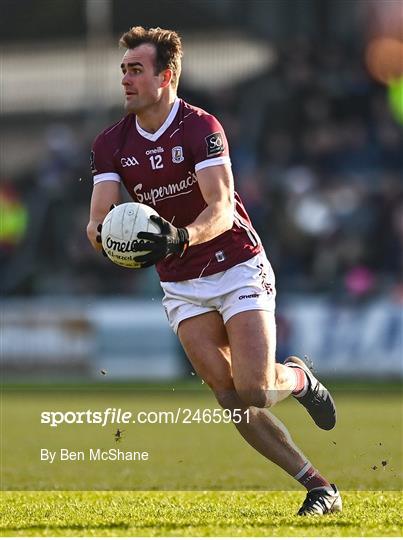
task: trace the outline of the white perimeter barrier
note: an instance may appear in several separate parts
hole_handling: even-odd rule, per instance
[[[160,301],[129,301],[117,299],[55,299],[17,299],[4,301],[1,310],[1,357],[5,376],[28,376],[37,375],[44,379],[48,376],[98,376],[103,369],[113,378],[168,379],[183,376],[183,362],[180,355],[178,342],[168,325]],[[312,296],[289,296],[282,299],[283,303],[278,313],[286,332],[279,330],[279,354],[309,355],[317,372],[334,377],[350,376],[401,377],[403,354],[403,306],[388,299],[378,299],[364,305],[335,305],[327,300]]]

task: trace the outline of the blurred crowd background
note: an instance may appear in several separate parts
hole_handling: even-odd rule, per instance
[[[112,99],[94,107],[88,100],[92,87],[106,84],[99,75],[82,87],[82,99],[67,113],[63,103],[47,111],[46,102],[58,82],[43,63],[35,66],[35,51],[62,47],[61,63],[68,52],[83,42],[98,66],[97,49],[116,48],[118,37],[129,25],[150,24],[173,27],[184,34],[184,73],[179,95],[219,117],[228,135],[237,186],[275,268],[280,287],[292,290],[317,291],[357,297],[397,288],[403,274],[403,163],[402,108],[397,87],[394,100],[391,84],[402,76],[403,66],[397,62],[385,68],[390,59],[390,46],[370,57],[371,45],[385,38],[384,19],[396,20],[400,12],[400,25],[388,25],[389,41],[401,39],[403,3],[399,0],[339,2],[329,0],[290,2],[275,0],[245,2],[241,0],[148,2],[149,7],[117,0],[22,0],[15,2],[2,1],[3,11],[10,16],[2,18],[3,54],[15,59],[12,73],[3,68],[3,78],[17,74],[17,89],[26,101],[22,110],[3,107],[2,139],[11,137],[18,156],[27,152],[27,131],[35,141],[36,154],[27,159],[7,158],[8,143],[3,143],[3,168],[0,200],[2,217],[1,239],[2,284],[7,295],[55,293],[145,293],[154,285],[138,273],[113,267],[93,252],[84,237],[91,187],[88,159],[91,143],[98,130],[119,119],[123,109]],[[239,34],[271,52],[271,60],[255,65],[253,74],[224,78],[218,86],[210,81],[209,57],[202,58],[204,85],[198,86],[186,72],[187,39],[201,31],[198,14],[205,16],[203,24],[209,31],[220,30],[216,48],[221,50],[226,33],[235,41]],[[32,68],[47,80],[42,104],[29,106]],[[109,76],[120,87],[119,64]],[[3,103],[11,98],[12,80],[3,94]],[[91,10],[104,10],[97,20]],[[231,48],[223,51],[233,63]],[[402,49],[396,52],[403,64]],[[199,57],[210,54],[200,49]],[[87,75],[95,72],[91,63]]]
[[[275,269],[280,293],[323,294],[335,302],[358,303],[384,295],[401,305],[403,296],[403,4],[401,0],[157,0],[146,2],[124,0],[1,0],[2,92],[0,227],[1,284],[5,297],[19,297],[115,295],[150,298],[160,290],[154,270],[136,272],[115,266],[91,249],[85,234],[92,183],[89,166],[90,146],[96,134],[122,116],[118,37],[133,25],[170,27],[182,34],[185,54],[179,96],[217,115],[228,135],[236,184]]]

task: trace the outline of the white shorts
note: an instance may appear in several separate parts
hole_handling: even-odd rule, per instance
[[[218,311],[221,315],[225,324],[234,315],[243,311],[256,310],[262,310],[274,313],[275,309],[275,299],[276,293],[274,272],[263,250],[258,255],[227,270],[210,276],[176,282],[160,282],[164,292],[163,304],[170,325],[174,332],[177,333],[180,322],[188,318],[213,311]]]

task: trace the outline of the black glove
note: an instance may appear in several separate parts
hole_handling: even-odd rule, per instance
[[[101,231],[102,233],[102,224],[100,223],[97,227],[97,232],[101,233],[100,234],[96,236],[96,241],[100,244],[102,244]],[[107,255],[102,246],[102,255],[105,257],[107,257]],[[116,207],[115,203],[114,205],[113,203],[110,208],[110,211]]]
[[[171,254],[176,254],[182,257],[185,253],[189,244],[189,234],[186,228],[177,228],[160,216],[153,215],[149,218],[160,227],[161,232],[158,234],[147,232],[141,232],[137,234],[138,239],[148,240],[141,247],[142,250],[150,252],[135,258],[134,261],[140,263],[142,268],[148,267],[153,265],[167,256]]]

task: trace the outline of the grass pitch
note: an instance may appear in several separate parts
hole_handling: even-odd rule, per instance
[[[316,428],[303,409],[291,399],[285,400],[274,411],[287,425],[296,442],[322,472],[337,484],[343,495],[344,513],[318,518],[302,518],[294,516],[305,496],[297,483],[250,448],[231,425],[198,424],[171,426],[167,425],[128,426],[119,447],[123,450],[134,448],[149,449],[154,460],[143,464],[119,463],[85,463],[51,464],[39,462],[40,447],[55,448],[61,446],[76,449],[92,446],[107,448],[115,446],[112,427],[63,425],[55,429],[39,424],[40,412],[44,410],[79,410],[121,407],[127,410],[169,410],[184,404],[192,408],[215,408],[216,404],[205,387],[175,384],[164,391],[138,386],[109,385],[86,387],[3,387],[2,414],[2,494],[0,520],[3,535],[18,536],[400,536],[402,508],[401,445],[402,428],[401,397],[398,385],[368,387],[333,387],[339,414],[336,430],[324,432]]]
[[[316,518],[295,516],[296,509],[305,495],[301,492],[89,492],[8,492],[4,495],[1,521],[3,534],[10,536],[236,536],[400,536],[403,531],[401,525],[402,506],[400,492],[348,492],[343,494],[344,508],[343,513]]]

